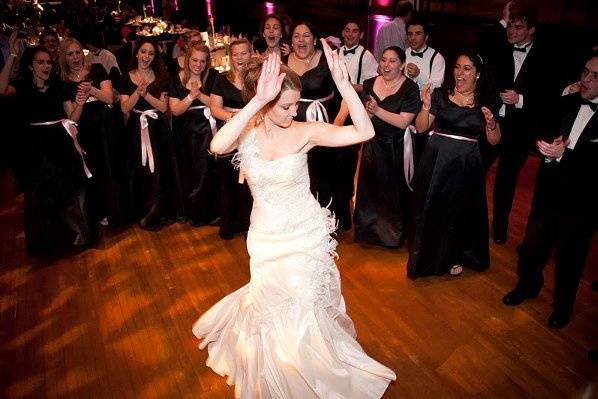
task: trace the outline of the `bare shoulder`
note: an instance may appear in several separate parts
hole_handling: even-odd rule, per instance
[[[308,122],[303,122],[293,121],[292,125],[289,128],[289,134],[293,136],[299,150],[298,152],[306,153],[307,152],[316,145],[314,138],[318,136],[326,129],[330,127],[330,124],[318,121]]]

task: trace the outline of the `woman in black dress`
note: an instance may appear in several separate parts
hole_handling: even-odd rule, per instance
[[[370,113],[376,134],[373,139],[363,144],[354,217],[355,233],[355,241],[388,247],[400,247],[406,239],[407,206],[409,194],[404,178],[403,167],[403,140],[405,129],[410,125],[420,108],[420,98],[418,86],[411,80],[406,78],[402,71],[405,55],[404,51],[398,47],[394,46],[385,49],[379,62],[380,76],[364,81],[363,92],[367,99],[366,110]]]
[[[121,111],[125,114],[127,142],[127,168],[129,176],[128,196],[133,220],[139,220],[142,228],[150,230],[159,230],[163,224],[163,219],[173,207],[174,195],[173,190],[178,186],[173,168],[173,146],[172,137],[166,116],[167,106],[168,79],[163,67],[157,46],[151,40],[143,39],[138,43],[130,70],[124,74],[120,98]]]
[[[282,57],[286,57],[289,55],[291,48],[285,41],[285,25],[281,17],[275,14],[268,14],[262,21],[260,30],[266,44],[266,54],[274,52],[278,54]]]
[[[336,95],[335,86],[325,58],[322,51],[316,47],[318,36],[313,25],[304,21],[296,24],[292,29],[292,50],[288,58],[288,66],[299,75],[302,86],[300,102],[295,121],[332,121],[338,112],[340,96]],[[340,176],[349,173],[353,176],[353,171],[348,171],[343,161],[343,148],[331,148],[317,147],[309,152],[308,157],[311,190],[322,206],[329,208],[337,218],[341,231],[350,228],[351,222],[350,202],[353,190],[346,190],[343,184],[345,180]]]
[[[434,123],[434,130],[424,150],[414,175],[412,205],[413,222],[410,231],[410,250],[407,274],[410,278],[431,275],[459,275],[465,266],[478,271],[485,270],[489,265],[488,222],[485,185],[485,170],[480,150],[480,140],[486,139],[492,145],[496,145],[500,139],[500,126],[493,116],[498,109],[498,94],[491,90],[482,59],[476,54],[461,54],[457,59],[451,76],[442,88],[435,89],[432,94],[429,85],[425,85],[422,90],[423,107],[416,119],[417,132],[424,132]]]
[[[248,231],[252,202],[252,198],[247,184],[239,181],[239,173],[232,164],[231,160],[235,153],[231,153],[224,156],[217,156],[216,165],[220,190],[219,194],[220,214],[221,219],[220,224],[219,234],[222,239],[232,239],[235,233],[244,233]],[[240,39],[232,42],[230,46],[231,60],[231,68],[229,72],[218,76],[215,82],[210,95],[210,108],[212,115],[219,121],[219,127],[232,118],[245,104],[242,96],[243,82],[241,75],[242,70],[251,57],[251,45],[246,39]]]
[[[102,65],[85,63],[81,44],[76,39],[66,38],[62,41],[59,59],[61,67],[61,75],[63,82],[63,99],[66,112],[69,117],[79,106],[76,101],[77,93],[84,93],[86,101],[81,110],[81,115],[78,120],[79,140],[82,147],[86,152],[86,158],[93,175],[88,182],[88,198],[90,206],[90,215],[96,223],[103,219],[113,225],[122,223],[123,213],[123,183],[122,174],[124,170],[119,142],[119,131],[116,126],[112,113],[108,106],[113,103],[113,93],[111,81]]]
[[[74,121],[66,118],[63,106],[61,85],[59,80],[51,79],[52,60],[50,54],[45,48],[38,46],[28,49],[22,59],[22,80],[16,81],[13,86],[8,84],[9,75],[18,51],[18,41],[14,33],[9,40],[11,53],[0,74],[0,95],[16,95],[17,108],[23,113],[19,119],[23,126],[18,130],[22,136],[18,148],[12,149],[19,154],[22,166],[22,184],[24,192],[24,223],[26,250],[29,255],[47,254],[72,245],[79,246],[92,244],[96,237],[96,232],[87,215],[86,194],[87,179],[92,176],[84,157],[83,151],[78,144],[76,127]],[[75,100],[79,106],[79,110],[71,113],[70,117],[77,121],[80,115],[80,109],[85,102],[85,94],[78,93]]]
[[[215,192],[214,159],[208,152],[210,142],[216,129],[216,123],[210,112],[209,106],[211,89],[216,77],[216,72],[210,68],[210,49],[202,44],[192,44],[187,49],[184,59],[184,69],[174,76],[170,83],[169,102],[173,118],[173,131],[176,141],[176,151],[182,180],[185,214],[194,226],[204,225],[215,219],[217,215]]]

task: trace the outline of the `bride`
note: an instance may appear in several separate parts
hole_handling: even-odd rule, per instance
[[[208,347],[209,357],[206,364],[217,373],[228,376],[227,383],[235,385],[235,398],[380,398],[395,375],[393,371],[367,356],[355,339],[353,323],[346,313],[344,300],[341,294],[339,273],[334,262],[336,242],[330,235],[337,226],[329,210],[322,208],[311,193],[307,164],[307,151],[316,146],[345,146],[371,139],[375,132],[366,111],[349,81],[345,65],[323,40],[326,58],[339,92],[347,102],[353,125],[340,127],[321,122],[294,122],[300,96],[301,84],[298,76],[290,69],[280,65],[279,55],[271,54],[263,62],[254,58],[246,66],[244,71],[246,106],[221,128],[211,142],[211,152],[223,154],[239,149],[234,161],[248,182],[254,199],[247,245],[250,256],[251,282],[221,300],[198,319],[193,328],[194,335],[201,339],[200,348]]]

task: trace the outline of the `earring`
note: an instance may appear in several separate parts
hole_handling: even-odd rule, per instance
[[[479,74],[477,75],[476,76],[476,80],[479,80],[480,76]]]

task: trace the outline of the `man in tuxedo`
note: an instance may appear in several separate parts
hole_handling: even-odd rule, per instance
[[[445,73],[445,59],[438,51],[428,45],[429,31],[429,27],[426,22],[419,18],[413,18],[407,25],[407,42],[409,47],[406,49],[405,74],[416,83],[421,90],[423,85],[427,83],[431,84],[432,88],[436,88],[441,86],[443,82]]]
[[[595,186],[598,170],[598,52],[593,52],[587,60],[581,74],[579,92],[562,97],[553,109],[547,109],[545,119],[545,133],[537,143],[538,150],[545,157],[539,168],[531,209],[523,242],[520,248],[517,271],[518,281],[514,289],[503,298],[503,303],[510,306],[517,306],[526,299],[536,297],[543,285],[543,268],[555,247],[555,287],[553,295],[553,312],[548,321],[550,328],[562,328],[568,324],[574,303],[578,286],[589,250],[592,237],[598,226],[598,191]],[[552,119],[552,114],[559,119]]]
[[[518,175],[526,160],[536,137],[536,120],[551,100],[551,95],[557,97],[551,88],[553,79],[545,78],[545,71],[550,64],[546,63],[547,53],[535,39],[537,21],[535,9],[528,5],[511,4],[507,7],[506,36],[506,40],[494,44],[489,58],[492,62],[502,103],[498,113],[501,117],[501,141],[494,152],[487,157],[491,161],[498,156],[498,163],[493,193],[493,229],[494,241],[498,244],[505,244],[507,237],[508,221],[512,206]],[[501,24],[506,23],[502,19]]]
[[[353,20],[349,20],[345,24],[342,31],[343,45],[339,50],[339,58],[345,62],[349,76],[354,88],[358,93],[362,92],[364,81],[373,77],[377,76],[378,63],[371,52],[366,49],[359,43],[363,36],[363,32],[359,23]]]

